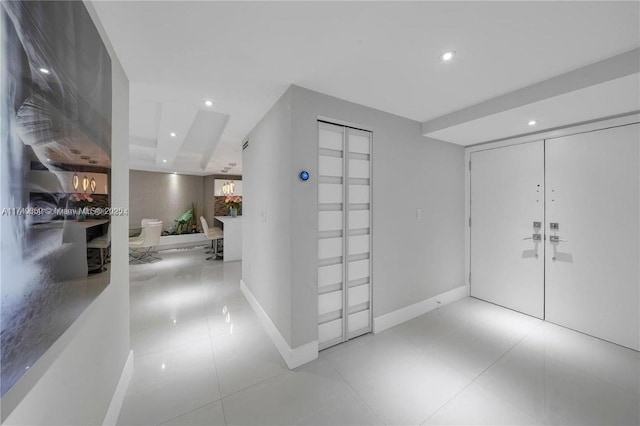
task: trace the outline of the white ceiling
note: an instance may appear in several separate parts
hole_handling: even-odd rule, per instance
[[[230,162],[239,164],[230,172],[240,173],[242,140],[291,83],[422,122],[430,120],[630,50],[640,46],[639,2],[206,2],[150,1],[98,2],[94,5],[131,82],[132,168],[178,171],[202,174],[218,172]],[[453,62],[443,64],[438,56],[449,48],[457,51]],[[205,108],[203,99],[213,99],[214,107]],[[168,131],[176,131],[177,138],[169,138]]]
[[[610,117],[640,110],[640,74],[633,74],[628,76],[598,84],[495,114],[448,127],[427,134],[429,137],[466,146],[565,126],[569,124],[580,123],[605,117]],[[527,124],[530,120],[536,120],[534,127]]]

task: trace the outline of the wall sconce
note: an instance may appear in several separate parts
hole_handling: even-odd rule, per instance
[[[97,184],[95,178],[92,177],[90,183],[91,192],[94,193],[96,189]]]
[[[74,190],[77,190],[79,185],[79,178],[77,174],[78,173],[74,173],[73,177],[72,178],[72,183]]]
[[[87,176],[85,175],[82,182],[83,191],[86,192],[88,187],[89,187],[89,180]]]

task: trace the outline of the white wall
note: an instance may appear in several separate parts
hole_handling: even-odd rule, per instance
[[[291,93],[288,89],[280,99],[250,133],[248,137],[249,147],[243,151],[243,252],[242,279],[253,294],[285,340],[291,347],[291,261],[292,257],[291,248],[292,229],[291,224],[291,192],[292,178],[290,173],[291,153]]]
[[[245,222],[243,263],[243,279],[292,349],[317,340],[317,120],[319,116],[330,117],[373,131],[373,316],[377,317],[464,285],[464,147],[421,137],[421,123],[355,104],[292,85],[249,136],[249,148],[243,152],[244,208]],[[306,183],[297,178],[300,170],[308,170],[311,177]],[[422,208],[422,220],[416,220],[416,208]]]
[[[3,413],[15,407],[6,419],[5,424],[40,425],[87,425],[102,424],[129,353],[129,284],[128,261],[128,217],[114,217],[112,224],[112,248],[111,283],[91,304],[74,323],[2,399]],[[128,208],[128,162],[129,112],[129,85],[128,80],[96,17],[91,4],[86,4],[111,55],[113,80],[112,187],[112,207]]]

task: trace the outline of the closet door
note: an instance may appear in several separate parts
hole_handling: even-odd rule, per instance
[[[471,153],[471,296],[540,318],[544,316],[544,246],[542,225],[544,221],[544,149],[543,141],[522,144]]]
[[[640,274],[639,269],[640,165],[640,126],[636,124],[547,140],[546,145],[547,224],[546,285],[545,307],[547,320],[633,349],[639,350],[640,319],[639,300]]]
[[[345,340],[345,277],[346,270],[344,261],[345,245],[345,197],[344,180],[345,172],[344,151],[346,135],[346,128],[319,122],[318,154],[318,325],[318,335],[319,349],[323,349]]]
[[[367,333],[371,331],[371,188],[370,164],[371,146],[371,133],[359,130],[347,128],[347,154],[346,168],[348,178],[346,220],[346,237],[347,291],[345,304],[348,313],[347,328],[347,338],[351,338]]]
[[[318,162],[318,347],[322,349],[371,331],[371,139],[370,132],[319,122]]]

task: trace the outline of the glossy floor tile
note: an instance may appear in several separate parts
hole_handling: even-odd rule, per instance
[[[163,260],[148,265],[131,265],[131,345],[134,352],[134,374],[118,421],[120,425],[468,425],[640,425],[640,360],[639,353],[475,299],[465,298],[376,335],[367,335],[322,351],[317,360],[289,371],[240,290],[241,262],[205,261],[204,248],[160,252]]]

